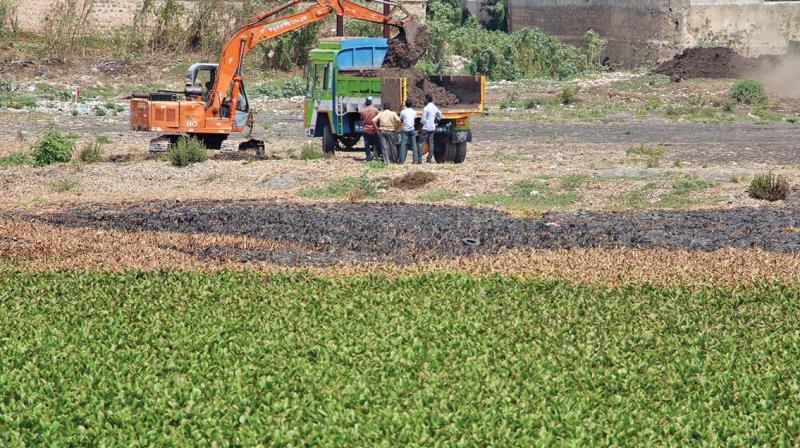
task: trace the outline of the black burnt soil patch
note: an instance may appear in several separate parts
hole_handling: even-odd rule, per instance
[[[510,248],[554,249],[561,248],[665,248],[709,251],[724,248],[757,248],[767,251],[785,253],[800,253],[800,234],[792,231],[800,226],[800,208],[769,207],[716,210],[674,211],[657,210],[632,213],[590,212],[550,213],[538,218],[516,218],[496,210],[477,208],[409,204],[363,203],[292,204],[267,201],[204,202],[160,202],[110,208],[105,205],[76,207],[47,215],[35,215],[35,219],[62,226],[113,229],[127,231],[161,231],[249,236],[289,244],[295,249],[272,251],[222,247],[197,249],[196,256],[232,259],[240,261],[266,261],[289,265],[323,265],[341,261],[392,261],[403,263],[439,257],[491,254]]]

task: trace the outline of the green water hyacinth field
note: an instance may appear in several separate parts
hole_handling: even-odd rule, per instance
[[[300,274],[290,276],[224,272],[213,274],[158,271],[21,273],[5,270],[0,277],[0,442],[4,446],[303,446],[796,446],[800,437],[800,373],[799,288],[761,283],[741,290],[662,288],[645,285],[607,288],[501,277],[475,278],[451,275],[400,278],[364,277],[333,279]]]

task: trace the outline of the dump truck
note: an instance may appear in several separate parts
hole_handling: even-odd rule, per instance
[[[337,38],[322,39],[318,47],[310,52],[306,75],[307,85],[304,106],[304,124],[307,137],[321,138],[324,152],[353,149],[362,137],[362,127],[359,110],[363,108],[366,97],[373,96],[373,104],[380,109],[383,102],[389,102],[398,114],[409,94],[409,79],[401,76],[381,76],[381,70],[388,48],[388,41],[384,38]],[[458,98],[458,105],[441,107],[443,118],[437,125],[434,141],[434,157],[437,162],[462,163],[466,156],[467,144],[472,141],[470,117],[483,111],[485,96],[485,80],[483,76],[428,76],[431,82],[444,88]],[[418,116],[417,124],[418,130],[423,104],[417,104]],[[428,148],[426,143],[421,150],[427,155]]]

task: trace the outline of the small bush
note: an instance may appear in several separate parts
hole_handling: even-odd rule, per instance
[[[75,144],[75,136],[64,134],[54,128],[51,127],[46,130],[44,134],[35,146],[33,153],[33,157],[37,166],[43,166],[55,163],[66,163],[72,161]]]
[[[102,135],[100,135],[96,137],[96,142],[101,145],[109,144],[113,142],[111,140],[108,136]]]
[[[94,111],[97,116],[101,116],[102,117],[107,115],[107,113],[105,109],[101,106],[100,107],[99,105],[94,107]]]
[[[762,85],[756,81],[752,80],[739,80],[731,87],[731,97],[739,103],[751,105],[762,105],[767,103],[767,97]]]
[[[62,193],[71,191],[77,188],[79,184],[76,180],[68,179],[61,179],[50,184],[50,187],[53,192]]]
[[[96,163],[100,161],[102,157],[102,150],[101,145],[98,140],[83,147],[80,152],[78,157],[81,162],[89,164],[92,163]]]
[[[629,147],[626,151],[627,154],[635,155],[639,155],[653,157],[659,157],[663,156],[664,152],[663,148],[656,146],[649,146],[642,144],[638,146],[633,146]]]
[[[752,198],[772,201],[783,200],[787,196],[789,189],[788,181],[782,176],[776,175],[770,171],[769,173],[757,175],[752,180],[748,189],[748,193]]]
[[[300,155],[300,160],[316,160],[320,159],[324,157],[324,155],[321,150],[311,143],[307,143],[301,148]]]
[[[560,103],[564,105],[568,105],[578,103],[579,99],[577,95],[579,90],[575,87],[565,86],[561,91],[558,96]]]
[[[181,137],[176,144],[171,147],[168,154],[171,164],[175,166],[187,166],[194,163],[204,162],[208,157],[207,150],[200,140],[193,137]]]
[[[361,175],[358,180],[358,188],[363,192],[366,197],[373,197],[377,196],[379,190],[383,187],[383,183],[380,181],[369,177],[369,169],[364,169]]]
[[[0,157],[0,167],[24,166],[25,165],[34,165],[35,161],[30,155],[22,152],[14,152],[7,155]]]

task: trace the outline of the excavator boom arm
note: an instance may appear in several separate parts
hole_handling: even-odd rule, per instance
[[[273,16],[297,4],[302,0],[290,0],[289,2],[261,14],[237,31],[225,44],[217,70],[215,82],[208,95],[208,107],[216,114],[220,109],[223,99],[230,89],[231,105],[235,104],[238,94],[243,58],[251,49],[263,41],[271,39],[298,28],[317,22],[330,14],[334,14],[366,21],[402,27],[406,22],[414,19],[399,4],[387,15],[347,0],[316,0],[317,4],[304,10],[277,17]],[[391,16],[398,8],[406,14],[406,18],[402,20]]]

